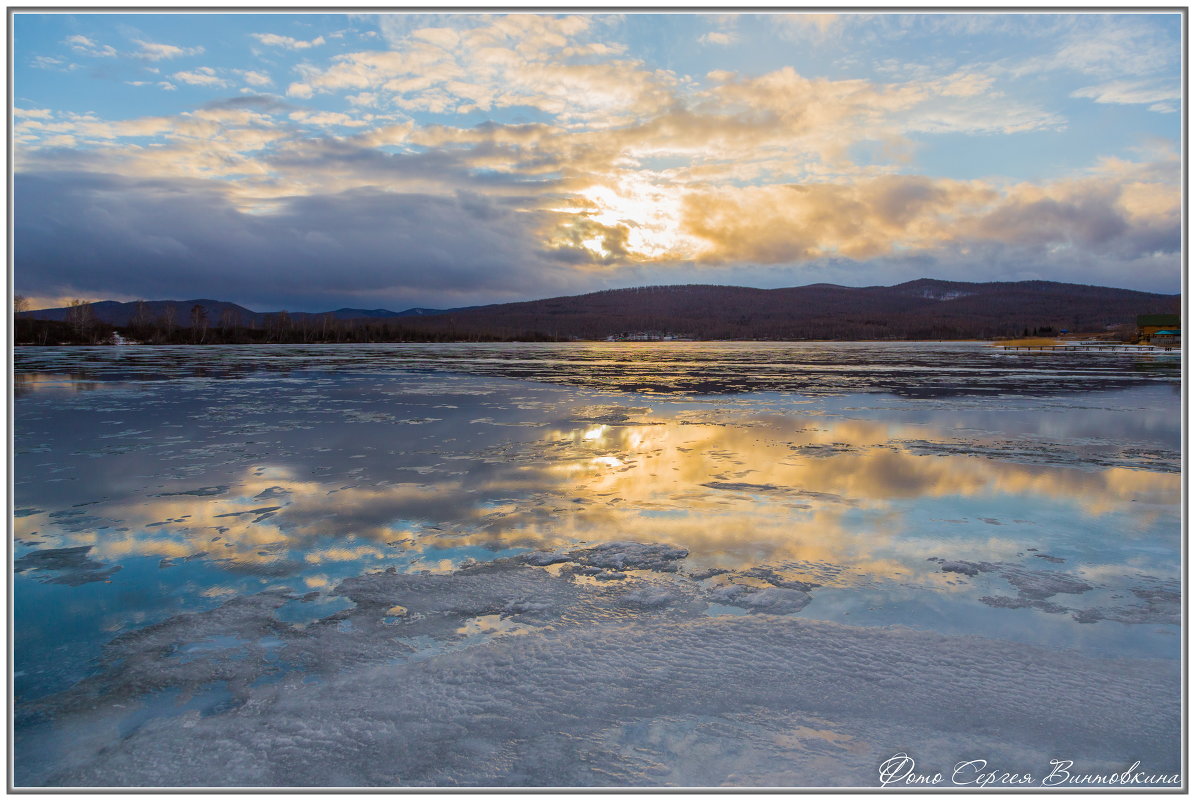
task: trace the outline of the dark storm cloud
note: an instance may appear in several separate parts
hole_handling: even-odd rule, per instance
[[[96,298],[120,295],[151,298],[216,297],[267,309],[322,310],[339,304],[380,306],[457,305],[542,295],[547,290],[571,291],[570,274],[535,249],[537,215],[513,211],[483,196],[461,192],[448,197],[363,190],[288,199],[270,213],[252,214],[237,209],[212,183],[133,179],[90,173],[19,174],[15,179],[14,244],[19,291],[35,295],[77,294]]]
[[[290,142],[261,157],[261,163],[284,174],[293,174],[309,171],[346,180],[377,182],[388,177],[405,185],[420,181],[439,187],[448,186],[498,193],[507,188],[522,191],[532,187],[538,192],[553,191],[559,183],[550,177],[531,176],[512,170],[501,171],[478,169],[473,164],[480,158],[494,156],[494,149],[487,146],[430,150],[410,153],[390,153],[346,139],[322,137]]]
[[[1129,229],[1123,213],[1114,206],[1117,199],[1114,193],[1108,192],[1101,196],[1090,196],[1061,200],[1046,198],[1032,202],[1008,203],[975,222],[970,231],[980,238],[1029,244],[1047,244],[1060,241],[1068,241],[1088,247],[1102,246],[1126,233]]]

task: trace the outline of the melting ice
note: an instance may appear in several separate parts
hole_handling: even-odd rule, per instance
[[[978,756],[1012,770],[1041,772],[1059,754],[1091,773],[1121,771],[1138,758],[1155,774],[1179,771],[1180,400],[1177,362],[1100,354],[1007,356],[978,345],[613,344],[20,349],[16,362],[14,510],[15,783],[19,786],[875,786],[881,761],[903,750],[944,766]]]

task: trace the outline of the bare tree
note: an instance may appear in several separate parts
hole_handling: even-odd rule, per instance
[[[273,321],[276,337],[276,341],[281,342],[286,341],[289,332],[291,328],[291,319],[288,310],[281,310],[273,317]]]
[[[173,305],[166,305],[163,309],[160,319],[163,337],[168,340],[173,334],[175,328],[176,310]]]
[[[22,340],[28,341],[32,336],[35,329],[35,324],[33,320],[19,316],[28,309],[29,304],[26,296],[17,294],[13,298],[13,311],[14,313],[12,333],[15,341]]]
[[[205,338],[208,325],[208,319],[206,310],[201,304],[196,304],[191,308],[190,315],[192,337],[192,341],[197,343],[202,342]]]
[[[225,336],[234,329],[240,326],[240,316],[236,309],[230,306],[224,308],[221,313],[219,321],[219,327]]]
[[[67,320],[78,336],[83,337],[91,326],[92,320],[90,301],[76,298],[68,301]]]
[[[149,321],[148,311],[146,303],[143,299],[139,299],[136,303],[136,310],[132,322],[135,327],[142,329],[148,325]]]

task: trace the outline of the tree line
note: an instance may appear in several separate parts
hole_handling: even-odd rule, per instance
[[[453,327],[429,329],[417,323],[413,325],[398,319],[338,319],[332,314],[295,316],[286,311],[260,315],[261,322],[244,320],[236,310],[227,308],[217,315],[211,315],[203,305],[195,304],[183,320],[170,305],[158,314],[151,314],[144,302],[138,302],[136,312],[127,324],[117,325],[96,317],[88,300],[73,299],[68,302],[66,321],[43,320],[17,316],[14,321],[14,343],[18,345],[97,345],[114,343],[115,335],[139,344],[173,345],[370,343],[385,342],[523,341],[554,341],[554,337],[535,331],[490,331],[458,330]],[[14,312],[18,315],[27,310],[27,300],[19,295],[14,298]]]

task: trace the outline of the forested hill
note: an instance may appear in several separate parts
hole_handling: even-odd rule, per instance
[[[1100,332],[1116,326],[1131,326],[1139,314],[1181,312],[1180,296],[1047,281],[971,283],[922,279],[894,286],[848,287],[826,284],[774,289],[705,285],[660,286],[602,291],[588,294],[450,310],[410,309],[403,311],[344,309],[322,313],[255,312],[227,302],[212,300],[91,303],[82,316],[96,333],[106,326],[120,328],[143,341],[271,341],[275,342],[528,339],[603,339],[608,337],[665,336],[700,339],[952,339],[1013,336],[1040,331]],[[67,308],[25,312],[18,318],[69,322],[81,316]]]
[[[969,283],[923,279],[889,287],[877,286],[856,288],[827,284],[767,290],[728,286],[692,285],[625,289],[447,312],[420,320],[419,327],[431,331],[454,331],[461,335],[484,332],[509,335],[535,331],[549,336],[597,339],[641,332],[657,332],[702,339],[926,339],[1013,336],[1037,329],[1102,331],[1111,326],[1133,324],[1138,314],[1179,312],[1180,296],[1045,281]]]

